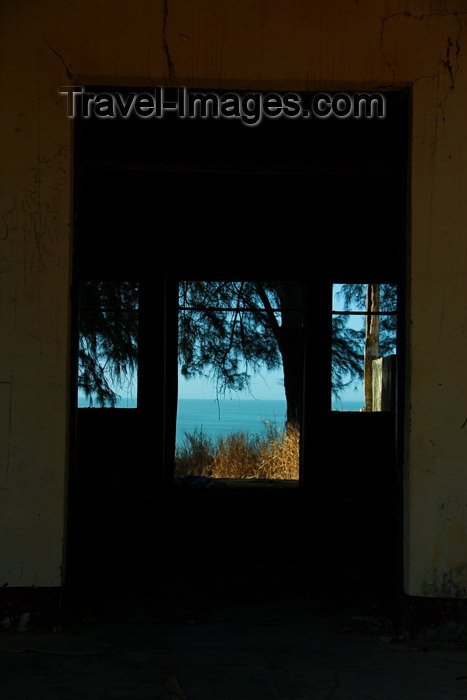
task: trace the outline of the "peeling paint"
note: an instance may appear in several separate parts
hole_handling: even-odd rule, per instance
[[[446,502],[442,501],[438,505],[438,516],[440,520],[440,525],[438,529],[438,534],[434,537],[432,555],[432,566],[430,571],[426,572],[422,586],[422,594],[437,597],[462,598],[467,596],[467,533],[463,518],[466,505],[460,502],[450,503],[448,508]]]
[[[439,104],[440,107],[448,97],[450,91],[454,89],[459,68],[459,58],[461,51],[461,45],[460,41],[464,32],[463,21],[463,15],[467,15],[466,11],[449,12],[441,13],[424,13],[419,15],[415,15],[408,11],[392,13],[381,19],[380,38],[380,52],[388,68],[392,74],[392,80],[390,84],[382,87],[393,87],[397,82],[396,72],[390,60],[387,55],[384,47],[385,37],[385,33],[388,22],[401,17],[411,20],[422,22],[436,18],[438,19],[455,18],[457,29],[456,36],[453,38],[448,34],[446,42],[446,48],[445,57],[440,59],[440,69],[437,73],[421,75],[413,78],[413,82],[429,78],[436,78],[440,76],[443,70],[448,74],[450,81],[450,85],[446,94]]]
[[[460,582],[467,580],[467,566],[463,566],[447,570],[441,574],[435,569],[433,573],[428,577],[422,585],[422,595],[429,597],[440,598],[445,598],[460,599],[467,598],[467,585]]]
[[[26,246],[23,262],[25,273],[33,271],[43,272],[47,264],[48,253],[53,254],[53,247],[59,233],[57,228],[60,208],[60,198],[67,184],[68,148],[63,145],[57,144],[57,151],[51,156],[37,156],[34,163],[30,166],[31,182],[24,191],[23,197],[19,204],[9,213],[16,225],[9,226],[7,221],[4,230],[9,236],[14,231],[21,236],[26,243],[33,242],[33,246]],[[8,268],[8,259],[4,260]]]

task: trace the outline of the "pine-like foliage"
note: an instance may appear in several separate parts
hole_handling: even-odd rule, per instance
[[[300,282],[257,281],[184,281],[179,284],[179,313],[178,350],[181,372],[187,379],[198,376],[212,378],[217,395],[248,389],[254,376],[261,372],[283,368],[289,422],[297,424],[301,410],[302,393],[304,288]],[[133,282],[88,281],[82,284],[80,306],[78,387],[100,406],[115,405],[119,390],[129,383],[137,368],[138,352],[138,285]],[[363,377],[364,324],[358,329],[349,324],[350,315],[336,313],[332,320],[332,391],[337,397],[344,388]],[[394,314],[397,306],[396,286],[383,283],[380,287],[380,348],[382,356],[395,351],[397,319]],[[355,309],[365,313],[366,284],[344,284],[341,289],[345,310]],[[328,342],[317,330],[316,343]]]
[[[78,386],[92,402],[94,399],[99,406],[115,406],[118,397],[117,390],[124,388],[125,383],[131,382],[132,377],[137,368],[138,346],[138,286],[133,282],[105,282],[87,281],[82,284],[80,292],[79,342],[78,355]]]
[[[240,391],[249,388],[252,376],[262,369],[273,370],[281,367],[281,357],[277,340],[277,333],[280,328],[280,302],[277,291],[272,284],[253,282],[215,282],[187,281],[181,283],[179,289],[179,357],[182,375],[186,377],[201,376],[213,378],[218,393],[223,394],[228,390]]]
[[[350,316],[344,313],[333,315],[332,324],[332,392],[337,399],[340,395],[342,390],[363,379],[364,365],[365,322],[361,323],[360,327],[356,328],[349,325]],[[397,286],[392,284],[379,284],[380,295],[379,302],[379,344],[380,356],[386,356],[396,351],[397,341]],[[345,311],[353,310],[362,312],[362,321],[364,321],[363,315],[367,310],[366,306],[367,284],[357,283],[348,283],[341,286]]]

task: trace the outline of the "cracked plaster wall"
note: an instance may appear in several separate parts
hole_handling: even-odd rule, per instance
[[[465,144],[467,97],[465,50],[467,10],[463,2],[332,0],[294,0],[287,3],[271,0],[240,0],[234,3],[136,0],[64,2],[57,0],[4,0],[0,8],[0,166],[0,282],[1,348],[0,361],[1,549],[0,585],[60,585],[62,565],[67,457],[67,411],[71,209],[71,124],[65,117],[65,105],[56,88],[64,84],[107,84],[174,85],[263,89],[378,89],[413,86],[413,124],[410,220],[409,386],[406,437],[406,521],[405,528],[406,592],[416,595],[466,595],[467,455],[466,309],[467,154]]]

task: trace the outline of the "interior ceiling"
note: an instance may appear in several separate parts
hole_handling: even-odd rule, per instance
[[[379,270],[378,277],[388,279],[400,276],[405,222],[407,143],[407,98],[399,93],[387,93],[387,117],[373,120],[329,119],[319,121],[262,119],[261,124],[249,128],[237,120],[124,119],[89,119],[76,122],[76,187],[75,206],[80,276],[93,277],[107,274],[139,277],[153,270],[157,261],[176,270],[215,263],[227,274],[227,268],[243,266],[256,276],[262,267],[268,276],[277,267],[303,277],[313,271],[341,278],[352,266],[352,278],[368,275],[368,265]],[[307,258],[300,253],[305,243],[310,248]],[[158,245],[157,260],[147,251]]]

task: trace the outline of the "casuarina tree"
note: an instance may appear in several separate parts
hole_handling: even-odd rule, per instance
[[[393,284],[367,283],[349,283],[341,285],[338,293],[342,298],[342,312],[333,314],[332,327],[332,390],[337,399],[343,390],[356,382],[363,383],[366,410],[371,410],[372,402],[372,363],[375,359],[394,353],[397,345],[397,287]],[[355,323],[349,323],[352,317],[359,320]]]
[[[178,350],[181,373],[185,378],[206,377],[212,379],[218,396],[230,391],[248,390],[256,374],[282,368],[287,409],[287,423],[299,427],[303,402],[304,326],[304,286],[300,281],[184,281],[179,284],[179,323]],[[135,283],[88,282],[83,285],[81,302],[78,385],[87,396],[93,397],[98,405],[115,405],[118,388],[131,377],[137,366],[138,348],[138,289]],[[350,383],[363,378],[365,329],[354,329],[348,322],[350,317],[344,313],[334,315],[332,325],[332,389],[336,397]],[[346,309],[355,308],[366,310],[367,285],[348,284],[342,286]],[[395,316],[381,316],[378,340],[382,354],[389,352],[395,343]],[[395,309],[395,286],[380,285],[381,308],[386,311]]]
[[[133,282],[87,281],[81,284],[80,299],[78,365],[78,388],[92,401],[101,406],[109,405],[114,407],[118,397],[117,390],[122,390],[126,384],[130,384],[137,367],[138,355],[138,286]]]
[[[296,282],[270,281],[187,281],[181,283],[179,289],[179,357],[182,375],[188,378],[194,376],[208,376],[213,378],[218,393],[222,394],[229,390],[239,391],[250,388],[251,378],[262,370],[270,371],[282,367],[287,408],[287,424],[299,425],[303,396],[303,284]]]

